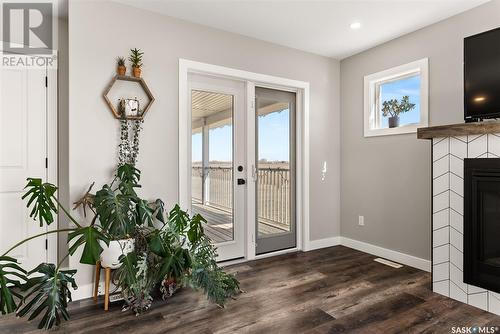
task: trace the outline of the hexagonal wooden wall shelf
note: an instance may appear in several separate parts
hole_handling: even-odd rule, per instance
[[[114,117],[118,119],[138,120],[142,120],[148,111],[155,99],[148,87],[143,78],[138,78],[130,76],[124,76],[116,75],[111,81],[107,87],[103,95],[104,98]],[[142,90],[145,95],[148,99],[145,107],[141,108],[140,104],[139,107],[140,114],[136,116],[123,116],[121,112],[118,109],[118,101],[116,105],[111,102],[110,98],[110,94],[112,90],[119,82],[127,82],[136,83]],[[120,96],[120,98],[131,98],[131,96]]]

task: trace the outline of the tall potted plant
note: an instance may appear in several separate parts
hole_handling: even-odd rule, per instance
[[[94,265],[101,257],[102,253],[114,240],[133,239],[135,244],[133,250],[120,247],[118,275],[118,282],[126,301],[125,306],[138,314],[144,312],[151,306],[155,289],[161,290],[165,298],[171,296],[173,284],[190,286],[204,291],[208,299],[222,306],[226,300],[239,292],[239,283],[233,276],[224,272],[217,266],[215,248],[203,231],[203,224],[207,222],[199,214],[191,217],[176,204],[166,217],[162,200],[151,203],[139,197],[136,191],[139,187],[140,171],[130,164],[124,164],[119,166],[112,182],[103,186],[95,195],[90,193],[91,188],[76,205],[86,211],[88,207],[94,214],[89,226],[77,221],[57,199],[57,187],[48,183],[43,183],[41,179],[29,178],[23,199],[27,198],[31,216],[43,226],[52,224],[58,211],[63,211],[73,225],[67,229],[53,230],[30,237],[15,244],[0,256],[0,310],[2,314],[14,312],[21,317],[29,315],[29,320],[33,320],[43,313],[38,328],[49,329],[70,317],[67,308],[71,295],[70,287],[76,288],[75,270],[61,270],[61,265],[66,257],[74,254],[83,245],[80,263]],[[11,251],[30,240],[50,234],[68,232],[69,253],[57,264],[43,263],[29,271],[21,267],[15,258],[7,256]]]
[[[399,114],[407,112],[415,108],[415,104],[409,102],[409,97],[410,96],[406,95],[402,97],[401,102],[396,99],[387,100],[382,102],[382,113],[384,117],[388,117],[389,128],[399,127]]]
[[[132,65],[132,70],[133,76],[139,78],[141,75],[141,69],[143,64],[142,61],[143,55],[144,53],[139,49],[135,48],[130,50],[131,52],[129,59]]]

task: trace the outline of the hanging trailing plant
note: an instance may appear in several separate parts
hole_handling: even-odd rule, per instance
[[[142,127],[143,120],[133,120],[133,121],[123,118],[120,121],[120,143],[118,147],[118,157],[119,165],[129,164],[135,166],[138,158],[139,152],[139,138]]]

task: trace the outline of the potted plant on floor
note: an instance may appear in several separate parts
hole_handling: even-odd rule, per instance
[[[388,101],[383,101],[382,106],[382,113],[384,117],[388,117],[389,128],[394,128],[399,126],[399,114],[407,112],[415,108],[415,104],[409,102],[409,96],[405,94],[402,98],[400,103],[397,99],[386,100]]]
[[[0,256],[0,310],[2,314],[14,312],[20,317],[29,316],[30,321],[42,315],[38,328],[49,329],[69,319],[68,302],[72,300],[70,287],[76,288],[75,270],[62,270],[61,265],[67,256],[74,255],[77,249],[83,246],[80,263],[94,265],[115,239],[120,247],[117,274],[117,284],[121,289],[126,302],[124,306],[138,314],[150,309],[155,291],[161,292],[165,298],[171,296],[177,286],[190,286],[204,291],[209,300],[223,306],[227,299],[239,293],[239,284],[235,277],[224,272],[216,263],[216,249],[204,233],[203,226],[206,222],[200,215],[190,216],[177,205],[165,217],[163,201],[157,200],[151,203],[139,196],[136,191],[140,186],[140,171],[131,164],[123,164],[118,167],[114,178],[110,184],[105,184],[95,195],[90,193],[91,189],[75,205],[83,208],[85,214],[88,207],[94,214],[89,226],[76,220],[57,200],[57,187],[36,178],[29,178],[23,198],[27,198],[31,216],[43,226],[52,224],[57,213],[60,209],[72,223],[72,228],[53,230],[30,237],[17,243]],[[8,256],[11,251],[32,239],[59,232],[68,232],[69,253],[57,264],[43,263],[30,271],[21,267],[16,259]],[[124,239],[133,239],[134,247],[122,247]],[[113,258],[110,263],[117,264]],[[124,243],[130,245],[129,240]]]
[[[123,57],[117,57],[117,71],[118,75],[123,76],[126,74],[125,58]]]
[[[134,77],[139,78],[141,75],[141,69],[143,64],[142,61],[143,55],[144,53],[139,49],[135,48],[130,50],[131,52],[129,59],[132,65],[132,72]]]

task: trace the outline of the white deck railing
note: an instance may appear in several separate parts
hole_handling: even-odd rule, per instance
[[[290,193],[290,170],[286,167],[272,167],[258,168],[257,187],[257,198],[258,220],[283,228],[288,229],[290,225],[291,202]],[[208,189],[205,203],[203,203],[203,189],[202,185],[203,179],[203,168],[199,166],[192,166],[192,197],[193,201],[225,210],[232,211],[232,168],[228,167],[209,167],[207,173],[207,183]]]

